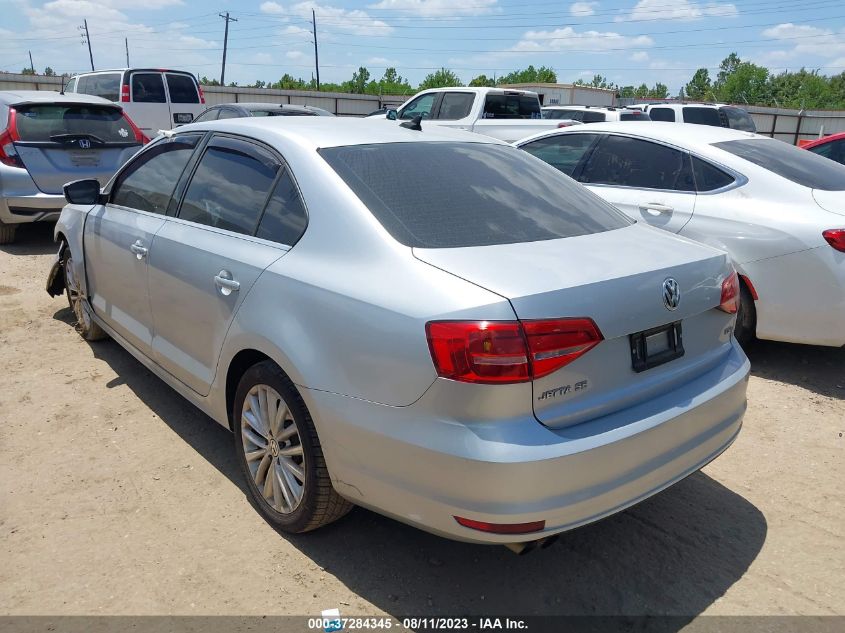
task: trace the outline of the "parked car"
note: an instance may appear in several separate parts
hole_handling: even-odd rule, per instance
[[[576,124],[573,120],[548,121],[542,119],[540,103],[537,93],[519,90],[488,88],[461,87],[430,89],[418,93],[397,110],[388,110],[386,119],[408,121],[419,117],[433,125],[474,132],[502,140],[512,142],[531,134]]]
[[[830,135],[803,145],[803,149],[808,150],[814,153],[837,162],[841,164],[845,164],[845,132]]]
[[[267,520],[284,531],[303,532],[334,521],[356,503],[451,539],[522,546],[629,507],[695,471],[720,454],[736,437],[746,405],[747,359],[731,335],[738,296],[738,281],[725,252],[638,224],[541,161],[493,139],[424,125],[422,132],[377,121],[299,117],[291,120],[237,119],[189,125],[155,141],[126,165],[102,191],[95,180],[71,183],[55,236],[62,244],[47,286],[53,296],[66,290],[86,340],[109,334],[160,378],[221,424],[233,429],[238,459],[256,506]]]
[[[561,130],[559,134],[539,135],[522,141],[517,145],[574,178],[636,220],[728,250],[739,270],[744,298],[737,321],[737,336],[745,343],[755,336],[764,339],[832,346],[845,346],[845,177],[845,167],[772,138],[721,128],[645,123],[641,126],[608,123]]]
[[[656,121],[698,124],[719,127],[724,127],[753,133],[757,132],[756,125],[748,112],[736,106],[724,104],[690,103],[662,103],[660,104],[642,104],[636,107],[641,109],[648,114],[651,120]]]
[[[188,72],[168,69],[134,68],[126,68],[78,74],[72,77],[66,86],[65,91],[98,96],[113,102],[120,103],[123,108],[144,133],[151,138],[157,135],[160,130],[169,130],[180,125],[192,122],[195,117],[206,108],[204,96],[196,78]]]
[[[81,178],[96,178],[104,185],[119,167],[148,140],[119,107],[101,98],[50,91],[0,91],[0,245],[14,242],[17,227],[22,223],[56,220],[65,202],[61,187],[64,183]]]
[[[311,106],[303,105],[260,103],[229,103],[211,106],[196,117],[195,122],[201,122],[213,120],[246,117],[289,116],[336,116],[329,111]]]
[[[573,120],[583,123],[614,121],[647,121],[651,118],[641,110],[624,108],[571,105],[565,106],[546,106],[541,109],[543,119],[565,119]]]

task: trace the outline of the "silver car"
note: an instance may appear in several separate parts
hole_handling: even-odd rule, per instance
[[[510,544],[516,549],[627,508],[700,469],[734,442],[744,414],[749,363],[732,335],[739,285],[726,253],[632,221],[577,183],[534,157],[493,139],[422,124],[422,130],[364,120],[299,117],[292,119],[237,119],[189,125],[155,141],[128,163],[102,191],[95,180],[66,185],[68,201],[55,230],[60,252],[47,284],[52,295],[66,291],[86,340],[109,335],[194,405],[234,432],[235,448],[255,505],[267,520],[285,531],[302,532],[326,525],[357,504],[446,537],[472,542]]]
[[[47,91],[1,91],[0,96],[0,244],[13,242],[19,223],[56,220],[65,202],[61,187],[67,182],[83,178],[94,178],[105,184],[120,166],[130,158],[147,139],[125,115],[119,106],[98,97]]]

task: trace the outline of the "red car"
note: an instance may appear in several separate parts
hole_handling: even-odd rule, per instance
[[[803,145],[803,148],[845,165],[845,132],[827,136]]]

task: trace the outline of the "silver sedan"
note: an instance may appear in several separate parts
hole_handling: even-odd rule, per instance
[[[585,188],[525,152],[486,137],[422,125],[422,130],[379,122],[304,117],[293,119],[237,119],[189,125],[153,142],[122,168],[102,191],[94,180],[66,185],[68,201],[55,230],[61,248],[47,285],[52,295],[66,292],[82,335],[89,341],[109,335],[188,400],[233,432],[236,451],[255,505],[269,522],[288,532],[320,528],[359,504],[445,537],[474,542],[510,544],[515,550],[629,507],[699,469],[727,448],[739,432],[746,405],[747,359],[731,334],[740,288],[726,253],[631,221]]]

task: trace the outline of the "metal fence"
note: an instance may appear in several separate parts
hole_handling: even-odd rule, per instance
[[[757,106],[741,106],[747,110],[754,120],[759,133],[796,145],[802,140],[811,140],[822,136],[845,131],[845,111],[821,110],[802,110]]]

